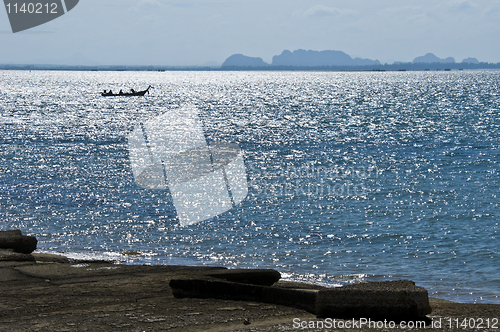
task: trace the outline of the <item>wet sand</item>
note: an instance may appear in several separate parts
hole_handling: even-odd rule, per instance
[[[0,261],[0,331],[295,331],[329,331],[329,328],[317,328],[316,322],[321,320],[307,311],[285,306],[254,302],[211,299],[174,298],[168,282],[172,279],[199,275],[218,269],[210,267],[117,265],[110,262],[99,262],[69,261],[61,256],[34,254],[38,262]],[[427,323],[441,321],[441,327],[435,330],[473,330],[454,326],[457,322],[462,323],[464,318],[475,318],[477,327],[479,318],[483,319],[481,331],[500,331],[500,322],[493,326],[494,319],[500,319],[500,305],[472,304],[462,304],[441,300],[431,299],[432,312]],[[290,283],[279,281],[277,287],[297,287]],[[368,331],[374,329],[364,326],[348,330]],[[306,325],[313,328],[297,328],[298,324]],[[302,288],[316,287],[302,284]],[[490,329],[485,325],[489,318]],[[388,327],[376,330],[392,330]]]

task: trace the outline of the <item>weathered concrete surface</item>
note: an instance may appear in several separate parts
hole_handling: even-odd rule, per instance
[[[277,331],[279,326],[291,325],[293,318],[314,319],[314,315],[295,308],[250,301],[234,301],[218,299],[180,299],[173,296],[169,284],[170,279],[175,278],[201,277],[225,268],[205,267],[116,265],[110,262],[85,262],[55,263],[60,260],[65,261],[64,257],[34,254],[39,262],[20,262],[10,261],[0,262],[0,332],[31,331],[163,331],[256,331],[270,327],[270,331]]]
[[[294,319],[311,322],[319,320],[315,315],[292,307],[260,302],[214,299],[174,298],[168,282],[172,279],[197,278],[214,272],[218,268],[177,266],[150,266],[118,265],[108,262],[85,262],[57,263],[53,261],[68,261],[63,257],[58,257],[33,254],[39,262],[0,261],[0,332],[33,331],[118,331],[122,332],[151,331],[205,331],[220,332],[293,331],[302,330],[294,327]],[[435,321],[443,317],[461,320],[468,317],[481,317],[486,320],[500,317],[500,305],[470,304],[461,304],[431,299]],[[299,289],[315,289],[312,285],[280,281],[272,288]],[[282,299],[283,293],[265,293]],[[445,320],[442,329],[428,328],[424,331],[443,331]],[[370,332],[369,327],[352,331]],[[463,329],[451,327],[447,331],[463,331]],[[307,329],[313,331],[321,331],[324,329]]]
[[[316,303],[316,314],[322,317],[333,317],[337,318],[348,317],[360,317],[367,318],[372,317],[376,318],[401,319],[421,317],[431,313],[431,309],[428,298],[428,293],[424,288],[415,286],[414,282],[406,280],[398,281],[370,282],[323,290],[318,293]]]
[[[0,249],[11,249],[18,253],[29,254],[36,250],[37,243],[37,239],[32,236],[23,236],[20,230],[10,230],[8,231],[0,231]]]

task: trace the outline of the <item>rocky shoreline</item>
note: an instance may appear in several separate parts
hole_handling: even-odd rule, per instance
[[[350,330],[393,329],[387,322],[398,324],[402,321],[424,322],[427,331],[432,325],[437,330],[464,330],[464,318],[468,328],[496,331],[500,328],[500,305],[474,304],[461,304],[426,297],[428,292],[408,281],[363,284],[333,289],[306,284],[281,281],[278,272],[271,270],[231,270],[213,267],[117,265],[112,262],[71,260],[63,256],[38,253],[20,253],[0,245],[0,331],[253,331],[291,331],[295,330],[328,331],[334,321],[342,328],[352,325]],[[367,325],[370,321],[383,323],[387,325]]]

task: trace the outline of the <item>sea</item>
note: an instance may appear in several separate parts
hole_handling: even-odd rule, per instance
[[[0,71],[0,230],[19,229],[38,238],[38,251],[85,259],[107,259],[126,264],[174,264],[277,269],[285,279],[336,287],[358,282],[408,279],[427,289],[430,296],[465,303],[500,303],[500,71],[331,72],[311,71],[26,71]],[[186,226],[179,221],[170,190],[142,188],[135,182],[128,139],[136,127],[183,107],[196,108],[207,143],[222,141],[237,144],[242,152],[248,192],[242,201],[223,213]],[[101,97],[102,90],[142,90],[151,85],[155,88],[143,97]]]

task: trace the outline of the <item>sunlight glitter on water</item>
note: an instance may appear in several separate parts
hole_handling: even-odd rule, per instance
[[[498,239],[499,151],[499,72],[402,72],[388,73],[278,72],[34,72],[2,71],[0,75],[0,221],[0,229],[19,228],[38,237],[41,250],[88,257],[106,257],[135,264],[174,263],[277,268],[289,278],[333,285],[372,279],[408,278],[427,288],[431,294],[448,299],[499,303],[500,287],[498,273],[493,267],[499,265]],[[129,159],[126,136],[139,124],[187,104],[198,107],[208,141],[236,142],[244,152],[249,188],[248,198],[229,212],[191,227],[180,227],[169,192],[141,189],[135,184]],[[150,83],[156,88],[144,98],[102,98],[98,93],[105,89],[145,89]],[[138,256],[128,257],[121,252],[140,252]]]

